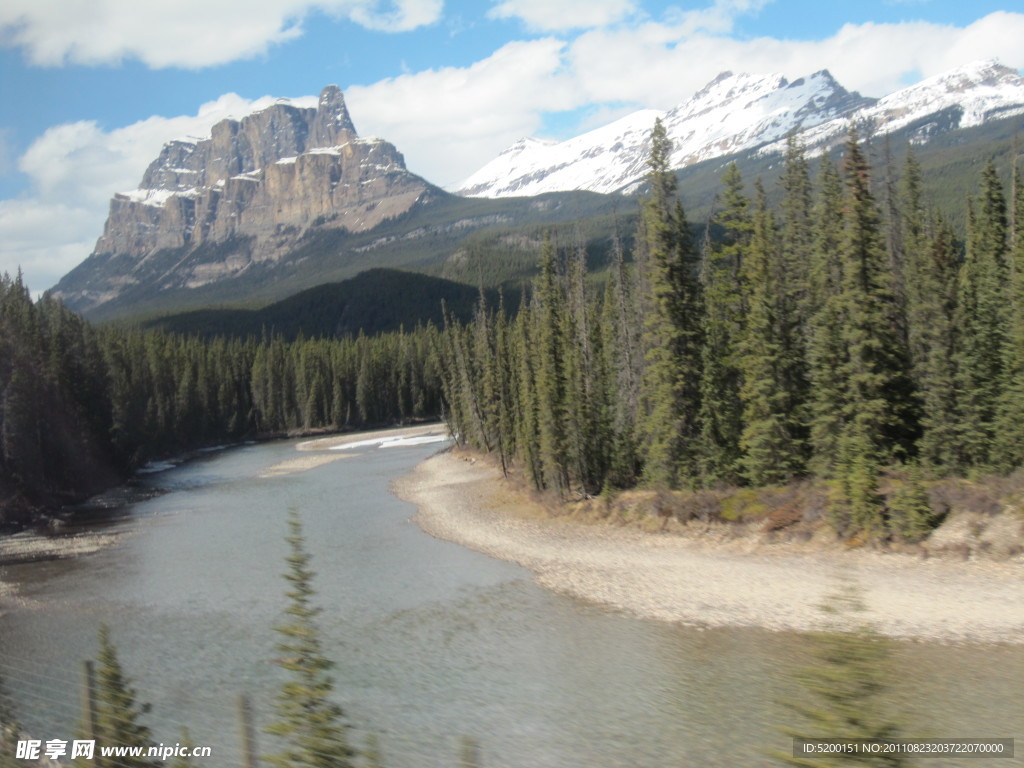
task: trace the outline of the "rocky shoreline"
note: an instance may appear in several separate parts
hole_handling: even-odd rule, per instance
[[[819,549],[720,541],[721,537],[650,532],[606,525],[588,525],[552,517],[538,503],[501,480],[499,471],[482,461],[450,452],[432,457],[394,485],[396,495],[418,505],[417,521],[427,533],[529,568],[541,586],[649,619],[704,626],[755,626],[773,630],[812,630],[826,624],[820,606],[841,580],[853,580],[862,590],[867,609],[863,617],[884,634],[897,638],[970,643],[1024,643],[1024,563],[1015,560],[955,560],[869,550]]]

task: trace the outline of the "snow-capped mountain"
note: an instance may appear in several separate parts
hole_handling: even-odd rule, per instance
[[[937,129],[970,128],[995,119],[1024,114],[1024,79],[1017,71],[993,61],[979,61],[924,80],[884,97],[871,106],[854,112],[846,119],[824,123],[804,132],[803,138],[808,147],[827,147],[843,140],[852,121],[864,133],[884,134],[896,131],[920,122],[916,130],[917,139],[923,141]],[[765,149],[781,151],[782,144]]]
[[[640,110],[608,125],[562,142],[545,142],[534,139],[521,139],[459,185],[458,194],[481,197],[510,197],[580,189],[602,192],[631,191],[644,179],[649,151],[649,134],[656,118],[660,117],[673,144],[672,166],[679,169],[697,162],[753,149],[776,153],[784,148],[786,135],[797,129],[811,152],[823,150],[845,139],[851,123],[876,134],[887,133],[920,122],[919,136],[923,138],[937,128],[971,127],[990,119],[1024,113],[1024,79],[1014,70],[990,61],[973,63],[875,100],[844,90],[826,70],[789,83],[782,75],[754,75],[725,72],[685,102],[668,111]]]

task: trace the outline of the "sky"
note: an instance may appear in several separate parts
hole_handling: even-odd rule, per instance
[[[1024,68],[1024,5],[990,0],[701,0],[676,3],[653,0],[118,0],[2,0],[0,18],[0,273],[22,271],[27,286],[38,295],[88,256],[103,228],[112,194],[137,188],[143,173],[167,140],[188,136],[203,137],[220,119],[241,117],[278,97],[315,97],[328,83],[341,86],[358,133],[390,140],[405,155],[408,169],[450,189],[521,137],[566,139],[641,108],[668,109],[687,99],[722,71],[783,74],[793,79],[827,68],[845,88],[876,97],[974,60],[993,59],[1019,70]]]

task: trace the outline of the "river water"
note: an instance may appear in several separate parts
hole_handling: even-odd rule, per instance
[[[346,710],[356,747],[376,733],[388,768],[454,766],[464,736],[478,742],[484,767],[536,768],[772,765],[767,751],[792,748],[780,728],[793,718],[780,701],[798,695],[797,670],[809,661],[809,640],[802,635],[745,629],[703,630],[644,621],[542,590],[527,571],[423,534],[412,519],[415,509],[388,493],[389,484],[439,447],[424,445],[331,452],[330,463],[298,471],[295,443],[285,442],[228,449],[148,477],[165,495],[133,505],[115,527],[129,533],[117,546],[82,558],[9,567],[4,575],[26,600],[0,618],[0,669],[26,729],[41,739],[75,737],[83,659],[95,657],[98,627],[105,622],[140,699],[153,705],[147,721],[159,742],[175,744],[186,726],[193,742],[213,747],[213,758],[197,764],[233,768],[242,764],[235,703],[240,692],[251,698],[259,728],[273,720],[273,697],[283,677],[275,663],[275,626],[286,604],[284,579],[288,509],[300,511],[313,568],[326,654],[333,659],[337,698]],[[1024,755],[1024,647],[900,643],[896,649],[892,705],[908,736],[1017,738],[1017,754]],[[989,762],[929,759],[929,768],[958,765],[980,768]],[[1020,758],[992,761],[997,768],[1024,764]],[[261,751],[273,749],[268,736],[259,736]]]

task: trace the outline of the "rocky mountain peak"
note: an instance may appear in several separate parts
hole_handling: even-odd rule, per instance
[[[433,189],[424,181],[406,170],[402,155],[388,141],[359,139],[339,87],[332,85],[323,89],[316,108],[299,107],[285,99],[237,120],[228,118],[214,125],[208,138],[170,141],[146,171],[138,189],[114,195],[104,230],[91,257],[59,282],[54,292],[73,308],[85,311],[114,299],[133,287],[196,288],[237,275],[261,263],[283,258],[312,227],[364,231],[405,212]]]
[[[316,114],[311,126],[310,145],[316,147],[337,146],[345,143],[356,137],[357,133],[347,109],[342,91],[335,85],[329,85],[322,90],[319,99]]]

